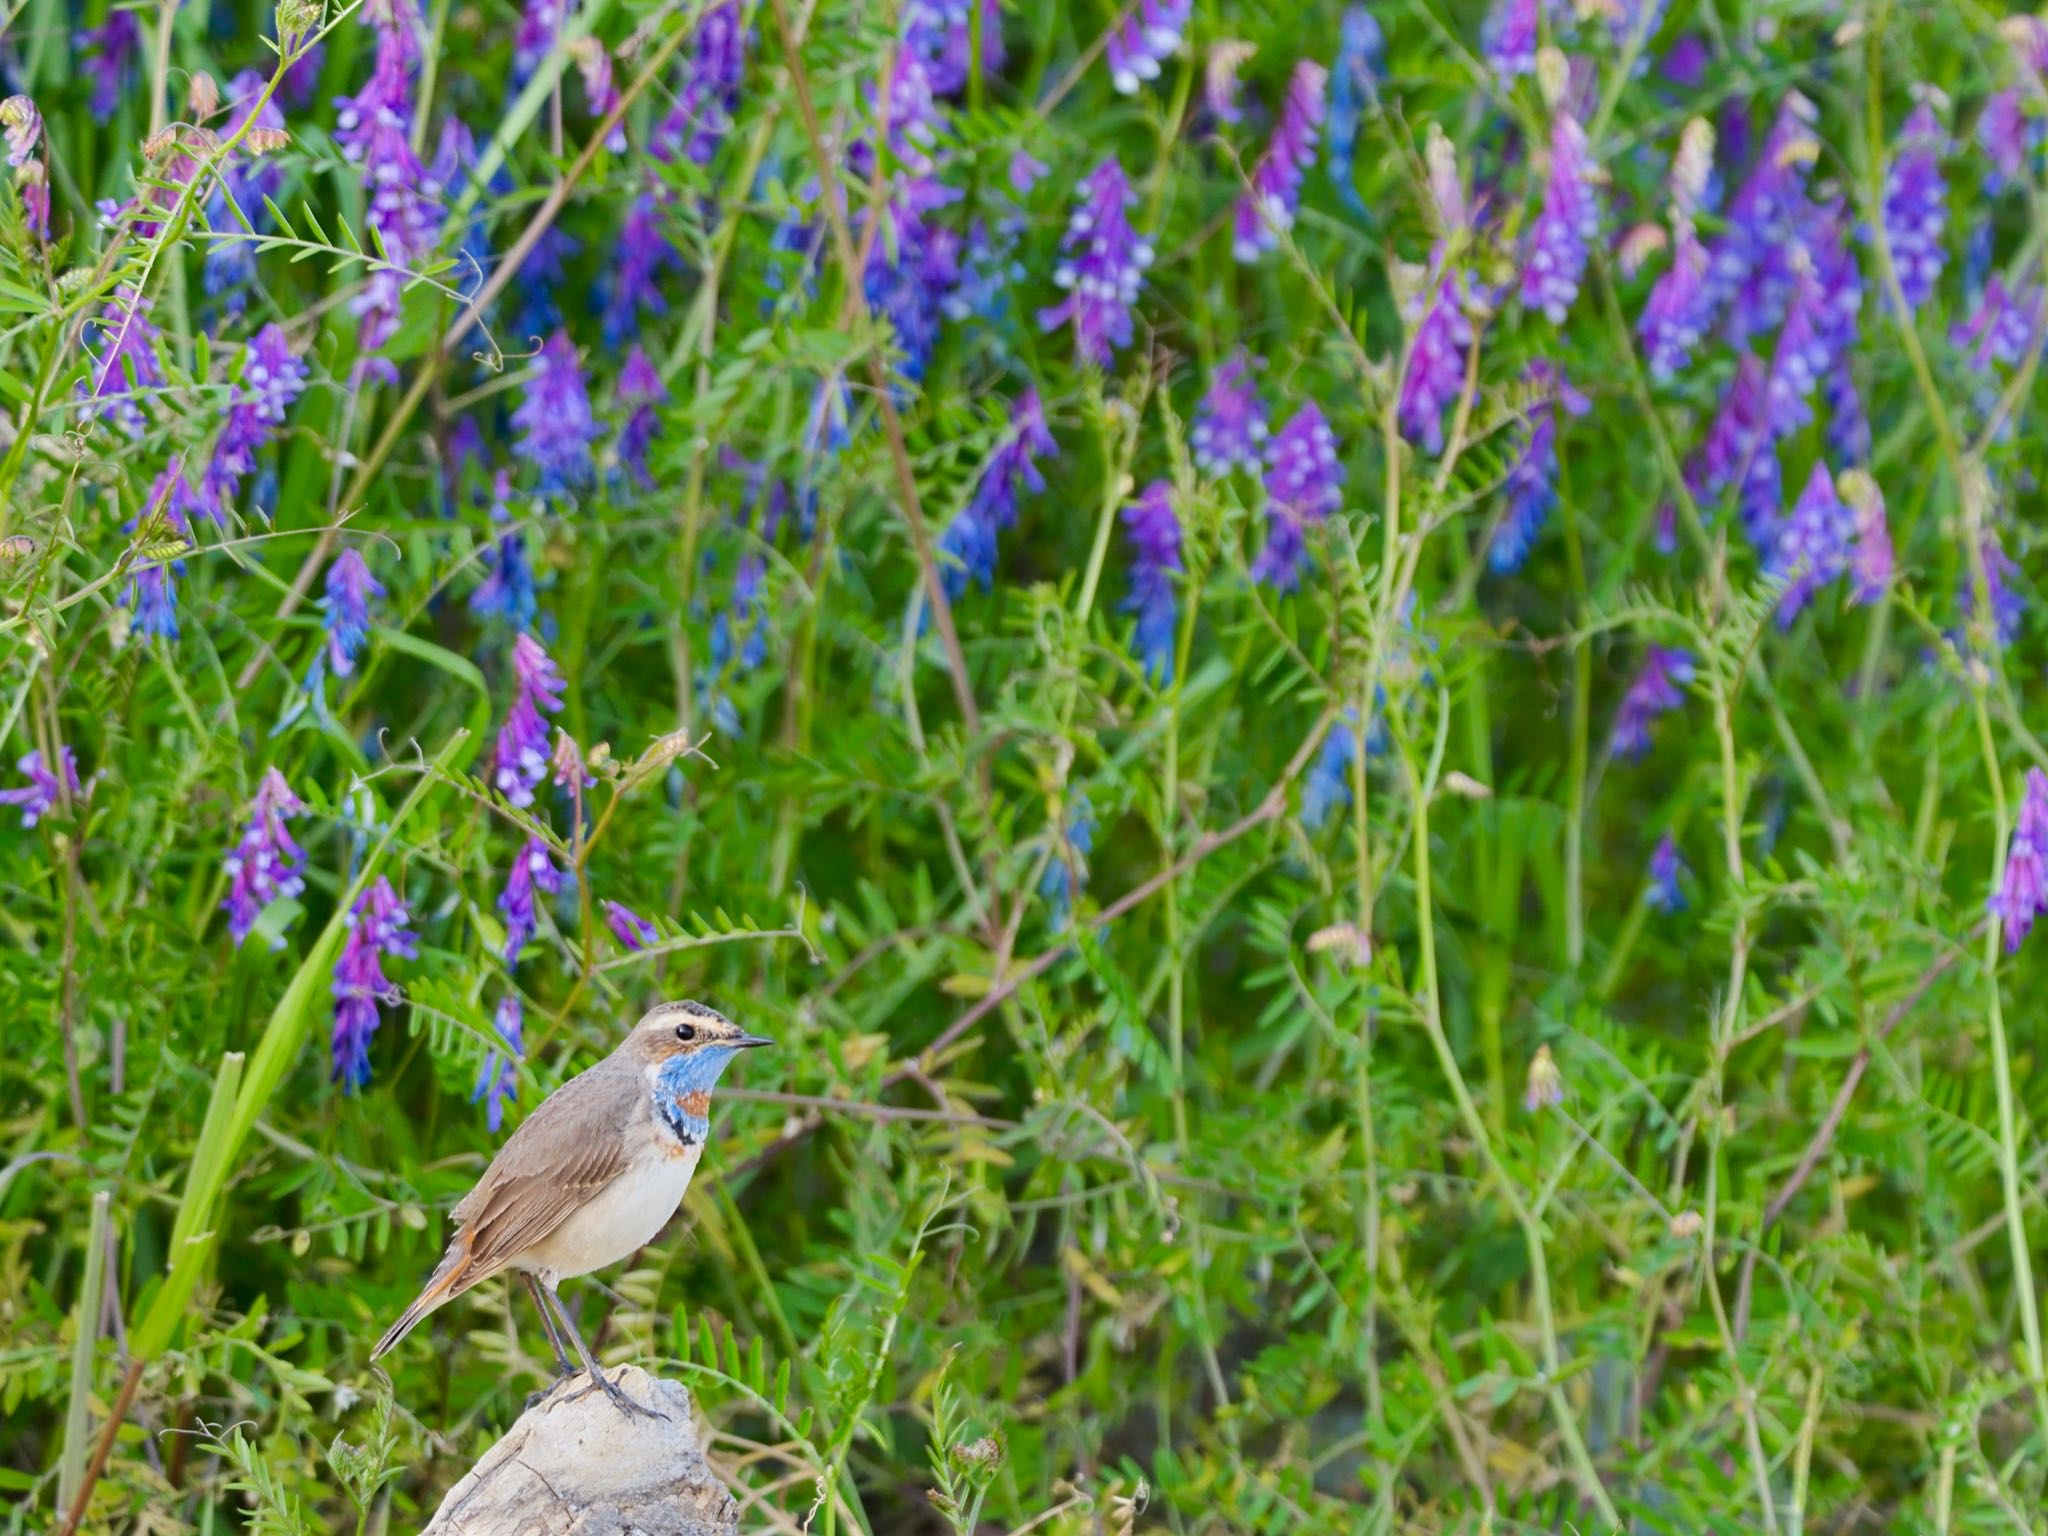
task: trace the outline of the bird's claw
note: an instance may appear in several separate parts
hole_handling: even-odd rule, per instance
[[[565,1398],[566,1402],[578,1401],[596,1391],[602,1391],[615,1408],[629,1417],[637,1416],[666,1421],[669,1416],[660,1410],[648,1407],[634,1400],[616,1382],[601,1372],[593,1373],[590,1383]]]

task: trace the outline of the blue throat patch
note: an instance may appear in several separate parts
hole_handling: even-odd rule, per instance
[[[670,1058],[658,1071],[653,1082],[654,1111],[685,1145],[701,1144],[708,1137],[709,1125],[708,1116],[691,1113],[685,1106],[685,1100],[693,1094],[708,1094],[737,1052],[729,1047],[708,1046]]]

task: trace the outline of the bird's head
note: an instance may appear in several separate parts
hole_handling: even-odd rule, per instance
[[[660,1003],[643,1017],[625,1044],[646,1068],[669,1080],[707,1089],[715,1084],[727,1064],[741,1051],[774,1043],[770,1040],[750,1034],[708,1006],[691,1000]]]

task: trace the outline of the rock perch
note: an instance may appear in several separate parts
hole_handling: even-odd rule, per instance
[[[572,1402],[566,1399],[589,1383],[583,1375],[567,1378],[534,1404],[447,1495],[423,1536],[737,1536],[738,1507],[711,1470],[701,1450],[691,1396],[680,1384],[631,1366],[609,1373],[636,1400],[667,1412],[667,1420],[624,1416],[599,1392]]]

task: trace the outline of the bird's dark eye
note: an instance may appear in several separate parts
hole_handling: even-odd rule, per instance
[[[697,1033],[696,1027],[692,1023],[685,1022],[676,1026],[675,1035],[678,1041],[684,1043],[691,1043],[696,1039]]]

